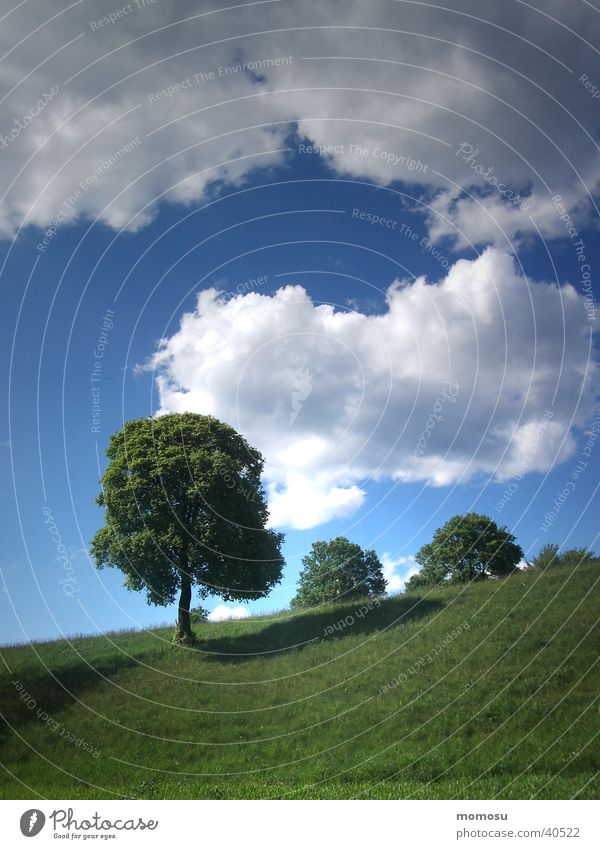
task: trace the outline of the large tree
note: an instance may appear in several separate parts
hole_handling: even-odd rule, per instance
[[[213,593],[226,600],[264,597],[280,580],[283,562],[280,550],[283,535],[267,528],[268,512],[261,480],[264,459],[233,428],[211,416],[184,413],[129,421],[111,438],[107,451],[109,464],[101,480],[102,490],[96,501],[106,508],[106,525],[95,534],[91,548],[98,567],[113,566],[123,571],[127,588],[147,591],[148,603],[160,605],[172,604],[179,591],[177,635],[180,640],[193,640],[190,622],[190,607],[193,586],[197,586],[201,599]]]
[[[311,552],[303,558],[303,569],[300,574],[298,590],[292,602],[292,607],[304,607],[317,605],[333,601],[342,601],[350,599],[381,595],[386,591],[386,582],[383,575],[381,563],[373,550],[364,550],[358,545],[343,537],[339,537],[330,541],[321,541],[313,543]]]
[[[515,541],[515,537],[504,527],[500,527],[489,517],[474,513],[455,516],[435,532],[432,542],[425,545],[415,554],[415,560],[421,567],[417,580],[413,581],[409,588],[414,590],[420,586],[439,585],[448,582],[466,582],[491,576],[498,577],[510,574],[523,558],[523,551]]]

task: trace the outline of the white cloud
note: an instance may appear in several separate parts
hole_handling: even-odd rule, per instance
[[[162,344],[150,364],[156,371],[161,413],[191,411],[213,414],[238,428],[266,457],[265,478],[270,498],[274,525],[305,529],[356,511],[364,503],[367,481],[417,481],[444,486],[485,474],[499,481],[530,472],[545,472],[575,452],[573,428],[587,419],[597,398],[597,368],[588,362],[590,326],[582,297],[572,286],[530,282],[517,273],[510,256],[490,247],[476,261],[459,260],[440,283],[394,281],[387,291],[387,307],[380,315],[338,310],[328,304],[315,305],[303,287],[289,285],[270,295],[252,293],[227,300],[214,289],[199,293],[196,310],[183,316],[179,330]],[[311,387],[292,421],[298,370],[311,374]]]
[[[519,5],[467,0],[451,9],[377,0],[299,0],[293,3],[256,3],[220,10],[221,2],[206,0],[201,10],[190,0],[150,3],[100,27],[97,22],[115,10],[114,0],[99,0],[93,6],[45,0],[43,25],[26,4],[18,4],[3,19],[1,37],[7,52],[2,64],[3,100],[0,127],[2,150],[0,234],[11,235],[23,222],[45,227],[62,212],[65,220],[98,217],[110,227],[134,230],[150,222],[161,199],[186,205],[211,196],[222,182],[239,186],[253,168],[281,164],[292,126],[316,144],[333,146],[327,157],[338,173],[387,185],[401,179],[421,201],[431,201],[430,226],[437,237],[461,229],[457,239],[502,244],[501,226],[511,235],[536,232],[529,214],[547,235],[564,235],[548,197],[559,191],[585,220],[587,192],[596,190],[600,173],[596,142],[600,113],[579,75],[600,79],[598,57],[571,33],[584,33],[591,45],[599,39],[600,20],[593,6],[548,0],[542,12]],[[478,151],[477,162],[517,193],[533,193],[532,211],[526,214],[501,201],[484,177],[456,151],[465,142]],[[492,217],[458,194],[458,186],[476,193]],[[53,85],[58,94],[32,118],[32,110]],[[75,198],[78,187],[100,168],[98,179]],[[125,144],[140,138],[133,152],[119,155]],[[102,163],[118,155],[108,169]]]
[[[476,191],[468,198],[457,191],[444,190],[437,193],[431,202],[427,215],[430,237],[435,243],[447,237],[458,249],[473,245],[494,244],[506,250],[536,233],[536,227],[548,238],[563,238],[567,233],[565,223],[560,217],[561,213],[550,197],[537,190],[527,199],[527,210],[506,202],[497,194],[483,196]],[[573,222],[582,222],[589,217],[588,205],[573,188],[565,188],[561,197],[561,203],[568,212]]]
[[[270,523],[275,527],[287,527],[297,529],[307,529],[336,518],[344,518],[352,515],[362,504],[365,497],[365,491],[355,485],[344,487],[333,485],[331,481],[331,475],[317,475],[309,479],[304,473],[284,473],[281,479],[271,484],[269,491]]]
[[[413,575],[417,574],[420,570],[412,556],[394,558],[387,552],[382,555],[381,560],[384,576],[387,583],[387,592],[390,594],[395,594],[403,591],[406,583]]]
[[[218,605],[212,612],[208,614],[208,620],[211,622],[217,622],[229,620],[236,620],[248,618],[250,614],[247,608],[240,605],[240,606],[233,607],[226,605]]]

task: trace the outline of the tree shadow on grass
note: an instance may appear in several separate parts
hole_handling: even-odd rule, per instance
[[[275,657],[288,651],[301,649],[320,642],[360,635],[367,637],[424,617],[438,611],[444,606],[443,602],[411,595],[388,598],[380,601],[364,599],[313,609],[309,612],[283,617],[265,625],[259,632],[229,636],[217,636],[211,638],[210,625],[206,626],[200,635],[199,648],[205,658],[219,662],[244,662],[252,658]],[[244,621],[235,624],[242,631]]]
[[[64,662],[49,671],[33,657],[10,674],[6,673],[0,678],[0,741],[12,734],[10,726],[16,727],[33,722],[52,724],[52,720],[61,722],[55,715],[65,708],[76,703],[79,695],[94,688],[124,669],[135,666],[144,659],[143,655],[133,656],[116,652],[103,658],[101,663],[90,661],[86,663],[83,659]]]

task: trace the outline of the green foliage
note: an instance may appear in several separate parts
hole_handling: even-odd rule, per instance
[[[432,542],[423,546],[414,558],[421,567],[418,579],[411,585],[411,589],[420,586],[438,586],[447,582],[454,583],[467,582],[492,576],[501,577],[511,573],[523,557],[523,550],[515,543],[515,537],[503,527],[499,528],[491,518],[473,512],[468,514],[454,516],[441,528],[435,532]]]
[[[264,597],[280,580],[283,560],[280,551],[283,535],[264,528],[269,514],[261,481],[263,458],[233,428],[210,416],[187,413],[128,421],[111,439],[106,453],[110,462],[101,480],[102,490],[96,501],[106,508],[106,525],[95,534],[91,548],[98,567],[111,566],[123,571],[128,589],[146,591],[149,604],[170,605],[180,589],[179,620],[180,636],[191,637],[189,614],[192,587],[196,585],[201,598],[213,593],[226,600]]]
[[[589,561],[597,562],[597,559],[592,551],[586,547],[575,547],[564,551],[560,554],[559,561],[559,565],[570,568],[576,568]]]
[[[570,568],[576,568],[584,563],[596,560],[593,552],[588,547],[575,547],[560,553],[558,544],[546,544],[540,551],[531,564],[531,568],[537,571],[542,571],[548,568],[563,566]]]
[[[414,592],[428,586],[426,576],[425,578],[421,572],[413,575],[405,582],[405,592]]]
[[[175,624],[175,629],[172,638],[173,644],[181,646],[197,647],[199,642],[196,635],[191,630],[191,625],[198,625],[208,621],[208,610],[199,605],[189,610],[189,629],[181,625],[181,611],[180,609],[178,619]],[[185,611],[183,615],[185,618]]]
[[[364,550],[358,545],[343,537],[339,537],[330,541],[320,541],[313,543],[311,552],[303,558],[303,569],[300,574],[298,590],[291,604],[292,608],[309,607],[335,601],[344,601],[355,598],[374,597],[385,593],[386,585],[380,562],[374,550]]]
[[[298,798],[598,799],[600,790],[597,738],[600,665],[592,663],[597,653],[597,596],[589,591],[599,574],[595,563],[574,569],[554,568],[543,574],[520,572],[505,580],[475,582],[466,593],[462,584],[427,590],[426,598],[400,595],[385,598],[360,619],[356,600],[311,610],[197,625],[203,651],[172,647],[168,627],[3,648],[0,669],[0,742],[4,769],[0,771],[1,799],[131,799]],[[11,682],[21,682],[37,704],[30,709]],[[91,752],[61,736],[62,729],[92,748]],[[352,624],[325,637],[331,626],[346,620]],[[470,627],[454,639],[447,638],[465,621]]]
[[[199,624],[207,621],[208,615],[208,610],[201,606],[196,606],[190,609],[190,617],[192,624]]]
[[[559,547],[557,544],[546,544],[532,561],[531,568],[535,570],[543,570],[551,566],[558,565],[559,561],[559,555],[558,557]]]

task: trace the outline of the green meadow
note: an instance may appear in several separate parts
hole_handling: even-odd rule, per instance
[[[600,677],[598,666],[598,561],[592,561],[574,569],[554,568],[543,574],[517,573],[511,577],[386,598],[380,604],[352,602],[305,611],[194,626],[200,642],[193,648],[173,645],[171,627],[1,648],[1,798],[292,798],[374,799],[495,798],[598,798],[598,740]]]

